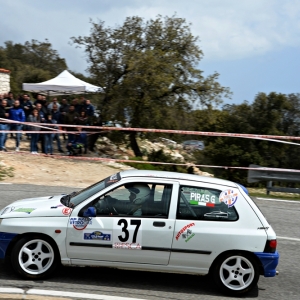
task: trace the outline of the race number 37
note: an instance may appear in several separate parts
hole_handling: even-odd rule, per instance
[[[113,239],[113,248],[124,249],[137,250],[141,250],[142,246],[142,224],[141,220],[135,219],[120,219],[118,220],[114,220]]]

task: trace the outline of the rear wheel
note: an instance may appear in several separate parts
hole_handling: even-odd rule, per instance
[[[240,295],[244,294],[248,292],[257,284],[259,277],[259,268],[257,263],[254,258],[249,255],[242,253],[236,253],[234,254],[230,253],[222,256],[217,260],[213,267],[212,271],[212,275],[217,286],[224,292],[228,294],[235,295]]]
[[[14,270],[18,273],[23,277],[33,279],[40,279],[44,278],[48,276],[57,268],[59,260],[57,252],[55,247],[51,241],[44,237],[24,237],[17,242],[14,247],[12,251],[11,260]]]

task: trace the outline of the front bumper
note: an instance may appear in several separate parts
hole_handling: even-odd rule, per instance
[[[0,259],[4,259],[5,257],[6,251],[8,246],[12,240],[17,234],[13,233],[10,233],[0,232]]]
[[[262,264],[264,271],[264,277],[272,277],[276,276],[276,268],[278,264],[279,260],[279,253],[276,251],[275,253],[271,253],[257,252],[254,253],[260,260]]]

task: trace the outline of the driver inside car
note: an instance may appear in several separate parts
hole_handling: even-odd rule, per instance
[[[104,214],[109,214],[113,215],[118,214],[123,214],[137,216],[142,216],[142,206],[148,199],[151,191],[148,185],[144,183],[134,183],[132,184],[126,184],[125,187],[130,193],[129,197],[129,201],[119,200],[108,195],[107,195],[95,204],[95,206],[97,213]]]

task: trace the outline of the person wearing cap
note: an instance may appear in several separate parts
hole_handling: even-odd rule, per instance
[[[142,216],[142,207],[144,203],[148,200],[151,191],[149,187],[146,183],[133,183],[131,184],[125,184],[125,188],[130,192],[129,199],[129,203],[123,200],[119,200],[108,195],[107,195],[98,202],[96,203],[95,208],[99,214],[123,214],[135,216]]]

